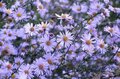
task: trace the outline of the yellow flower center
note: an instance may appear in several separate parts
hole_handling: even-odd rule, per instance
[[[41,26],[45,29],[48,27],[46,26],[48,25],[44,24]]]
[[[41,5],[39,5],[39,9],[42,9],[45,8]]]
[[[87,22],[88,24],[92,24],[90,23],[93,21],[89,20]]]
[[[46,45],[49,46],[51,45],[51,42],[50,41],[46,41]]]
[[[64,15],[60,16],[64,19],[66,18],[66,15]]]
[[[2,1],[1,3],[0,1],[0,7],[4,6],[3,5]]]
[[[50,59],[47,60],[49,64],[53,64],[52,60]]]
[[[90,33],[94,32],[92,31],[94,30],[90,29]]]
[[[14,79],[15,78],[15,74],[12,74],[11,78],[12,76],[12,79]]]
[[[93,42],[91,40],[87,40],[86,43],[88,45],[89,45]]]
[[[21,13],[17,13],[17,16],[20,17],[23,15]]]
[[[64,42],[68,41],[68,37],[67,36],[63,36],[63,40]]]

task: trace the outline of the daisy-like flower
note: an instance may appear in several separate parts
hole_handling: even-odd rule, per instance
[[[60,19],[71,20],[72,18],[73,17],[68,14],[64,14],[62,13],[61,15],[55,14],[59,20]]]
[[[53,49],[56,45],[55,39],[53,38],[54,39],[49,39],[51,38],[47,35],[43,35],[45,36],[41,38],[40,41],[41,42],[40,46],[42,46],[46,52],[54,51],[53,50]]]
[[[31,79],[33,76],[32,72],[33,70],[30,64],[26,64],[28,65],[24,65],[20,66],[19,70],[19,74],[23,74],[27,76],[28,79]]]
[[[36,7],[37,5],[37,10],[41,16],[42,18],[44,16],[47,11],[47,10],[39,0],[37,0],[35,3]]]
[[[108,45],[104,43],[103,39],[99,39],[96,41],[97,45],[97,49],[101,51],[102,54],[103,52],[103,55],[106,51],[106,49],[105,49],[107,46]]]
[[[85,34],[83,35],[81,41],[82,39],[83,45],[82,43],[83,50],[87,50],[85,51],[89,52],[93,53],[94,51],[94,47],[93,43],[95,43],[94,38],[91,38],[91,34],[89,33],[90,34]]]
[[[41,22],[41,24],[38,24],[36,25],[38,33],[40,33],[44,31],[49,31],[51,27],[52,29],[52,27],[49,23],[45,22]]]
[[[71,8],[75,13],[80,13],[81,9],[82,8],[78,5],[74,4]]]
[[[92,2],[90,6],[91,9],[99,11],[97,10],[100,10],[102,8],[104,8],[103,4],[99,2],[95,1],[96,2]]]
[[[108,26],[104,28],[104,31],[108,32],[108,34],[109,32],[111,36],[114,35],[120,35],[120,31],[118,27],[119,26],[110,27]]]
[[[16,39],[16,32],[15,34],[16,31],[15,30],[7,29],[2,29],[0,34],[1,38],[0,39],[7,40],[5,41],[14,40]]]
[[[41,26],[43,29],[47,29],[49,27],[49,23],[45,22],[46,23],[42,22],[41,21]]]
[[[53,54],[49,53],[48,53],[44,55],[45,60],[47,61],[49,65],[48,64],[48,68],[51,70],[54,70],[57,66],[57,65],[59,62],[60,57],[57,56]]]
[[[37,27],[32,25],[34,24],[32,23],[28,23],[24,26],[25,32],[26,33],[32,36],[36,35],[38,32],[37,31]]]
[[[0,54],[3,55],[12,55],[10,54],[14,55],[17,54],[17,51],[14,46],[10,43],[6,44],[5,44],[1,47]]]
[[[60,33],[60,35],[57,35],[58,39],[57,38],[57,42],[60,42],[60,45],[63,46],[67,47],[72,43],[73,37],[71,33],[67,31],[64,33]]]
[[[15,20],[16,21],[17,21],[27,18],[25,10],[23,8],[19,8],[14,12],[13,16]]]
[[[91,34],[89,33],[90,34],[85,34],[83,35],[81,40],[83,41],[84,45],[89,46],[90,46],[94,43],[96,42],[92,40],[94,40],[94,38],[91,38]]]
[[[13,66],[11,63],[7,61],[3,61],[2,64],[1,69],[5,70],[4,71],[4,75],[5,73],[7,77],[9,75],[10,76],[11,75],[13,71],[12,72]]]
[[[76,13],[78,13],[83,12],[83,13],[87,11],[87,6],[85,4],[79,5],[75,4],[70,8]]]
[[[39,75],[43,75],[45,71],[46,73],[48,70],[48,64],[46,60],[42,58],[39,58],[38,60],[37,58],[33,65],[34,70],[35,74],[39,76]]]
[[[0,11],[2,11],[3,12],[6,6],[5,3],[1,2],[0,3]]]

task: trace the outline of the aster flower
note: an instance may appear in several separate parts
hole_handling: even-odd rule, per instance
[[[26,64],[28,65],[24,65],[20,66],[19,71],[20,76],[22,73],[22,75],[26,75],[27,76],[26,79],[31,79],[33,76],[32,72],[33,70],[31,66],[32,65]]]
[[[72,9],[75,13],[80,13],[81,9],[81,6],[75,4],[71,7]]]
[[[91,38],[91,34],[89,33],[90,34],[85,34],[83,35],[81,41],[82,39],[83,44],[82,45],[83,48],[82,49],[87,51],[88,52],[93,53],[94,52],[94,48],[95,48],[93,44],[94,43],[95,43],[94,39],[96,38]]]
[[[8,41],[11,40],[15,40],[16,38],[16,32],[15,34],[16,31],[15,30],[7,29],[2,29],[1,34],[0,32],[1,39]]]
[[[91,2],[90,8],[94,10],[100,10],[101,8],[105,8],[104,7],[103,3],[101,3],[96,1],[92,3]]]
[[[5,71],[3,72],[6,76],[10,76],[11,75],[13,71],[12,70],[13,67],[12,63],[5,61],[2,62],[2,67],[1,68]]]
[[[32,25],[34,24],[32,23],[28,23],[24,26],[25,32],[26,33],[32,36],[33,36],[37,34],[37,27]]]
[[[0,3],[0,11],[3,12],[6,6],[5,3],[1,2]]]
[[[41,38],[40,41],[41,42],[40,46],[42,46],[46,52],[54,51],[53,50],[53,49],[56,45],[55,39],[53,38],[54,39],[49,39],[51,38],[47,35],[43,35],[45,36]]]
[[[22,20],[26,18],[27,18],[27,16],[25,10],[23,8],[19,8],[14,12],[13,16],[16,22],[17,21]]]
[[[99,39],[96,41],[97,45],[97,49],[101,51],[102,54],[103,52],[103,55],[106,51],[107,44],[104,43],[103,39]]]
[[[49,65],[48,64],[48,68],[51,70],[54,70],[57,66],[57,65],[59,62],[60,57],[57,56],[53,54],[49,53],[48,53],[44,55],[45,60],[47,61]]]
[[[46,60],[42,58],[38,58],[40,59],[36,59],[36,62],[35,60],[33,66],[35,74],[39,76],[39,75],[43,75],[45,71],[47,74],[48,68],[48,64]]]
[[[72,18],[73,17],[68,14],[64,14],[62,13],[61,15],[55,14],[58,18],[59,19],[71,20]]]
[[[67,31],[64,33],[60,33],[60,35],[57,35],[58,39],[57,38],[57,42],[60,42],[60,45],[67,47],[71,44],[72,44],[73,37],[71,33]]]
[[[37,10],[41,16],[42,18],[44,16],[47,11],[47,10],[39,0],[37,0],[35,3],[36,7],[37,5]]]
[[[17,51],[14,46],[10,43],[6,44],[8,43],[4,44],[1,48],[0,53],[2,55],[12,55],[10,54],[15,55],[17,54]]]
[[[89,46],[93,45],[94,42],[95,44],[94,38],[91,38],[91,34],[89,33],[90,34],[85,34],[83,35],[81,40],[82,40],[84,45]]]
[[[78,13],[83,12],[83,13],[87,11],[87,6],[85,4],[79,5],[75,4],[70,8],[76,13]]]
[[[54,79],[88,79],[95,79],[99,78],[106,79],[113,78],[119,75],[120,68],[119,63],[120,65],[120,51],[119,47],[120,37],[120,30],[119,26],[120,22],[119,17],[120,9],[118,6],[120,2],[119,0],[2,0],[0,3],[0,79],[49,79],[47,78]]]
[[[120,35],[119,31],[120,31],[118,27],[119,26],[110,27],[108,26],[104,28],[104,31],[108,32],[108,34],[109,32],[111,36],[114,35],[120,36],[118,35]]]
[[[53,27],[49,24],[51,23],[44,22],[41,22],[41,24],[37,24],[36,27],[37,27],[37,31],[40,33],[44,31],[48,31]]]

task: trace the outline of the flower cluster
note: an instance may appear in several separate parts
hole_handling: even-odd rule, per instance
[[[120,75],[120,0],[1,0],[0,3],[0,79],[117,79]]]

